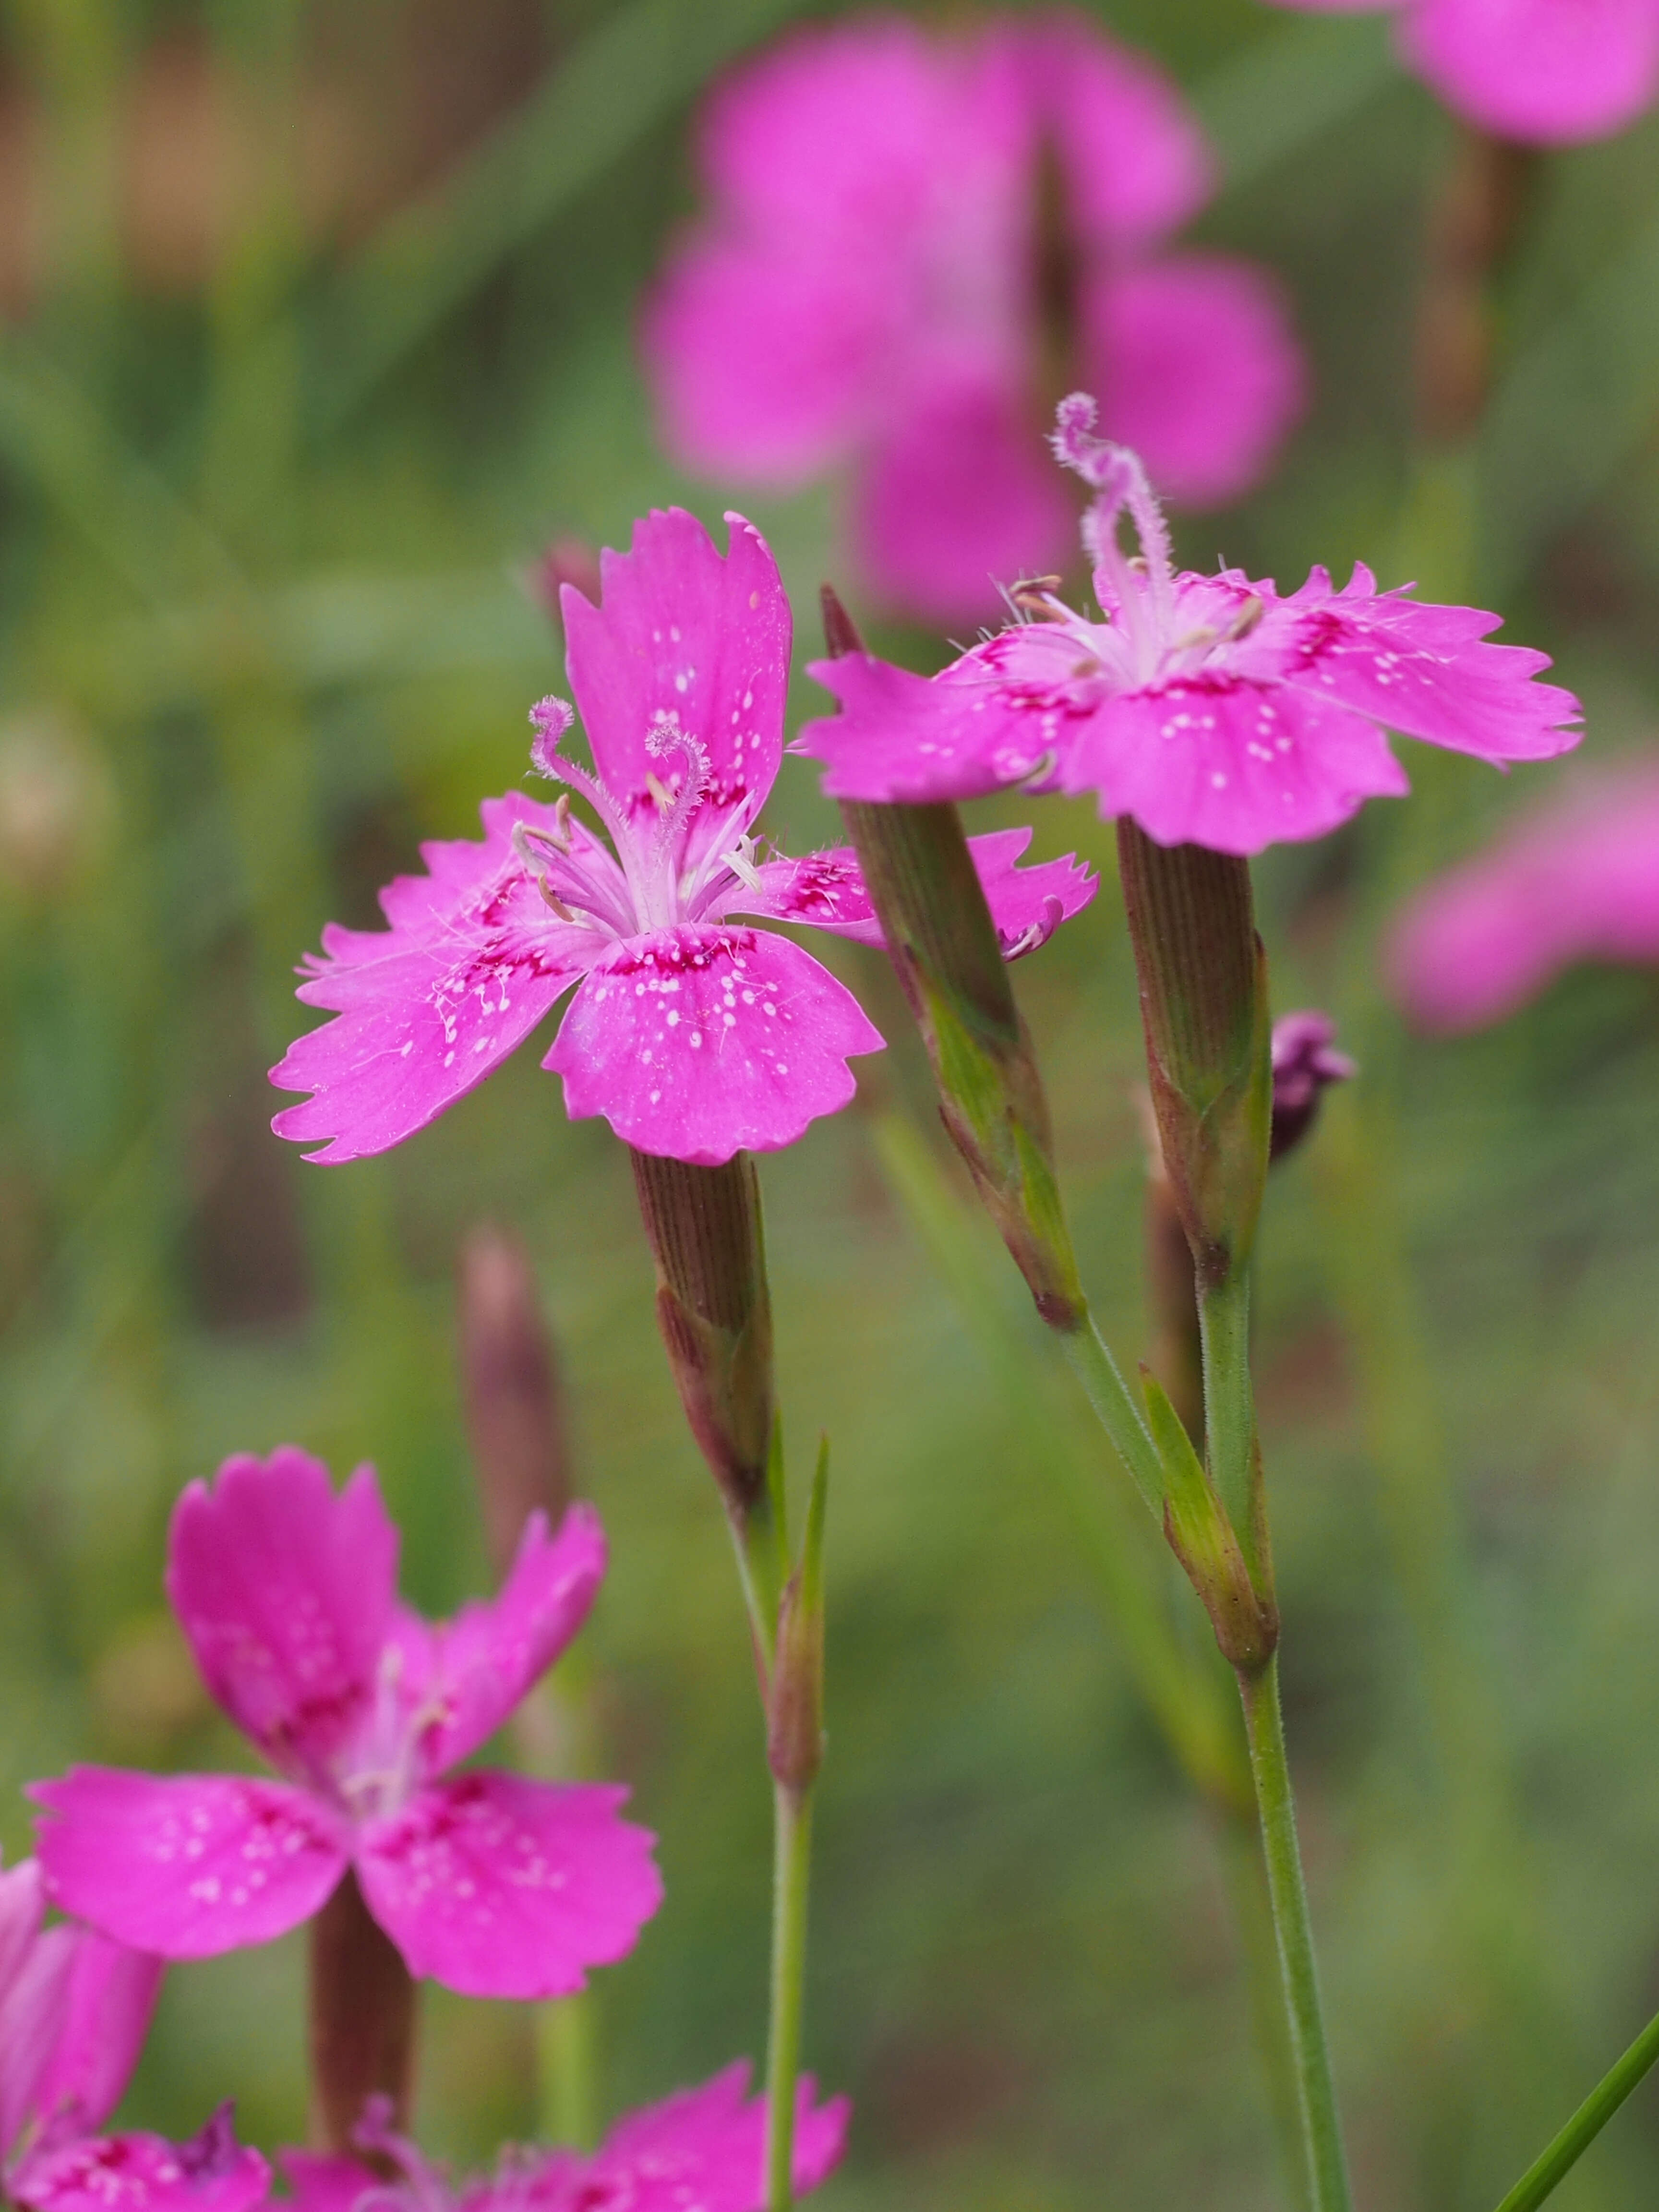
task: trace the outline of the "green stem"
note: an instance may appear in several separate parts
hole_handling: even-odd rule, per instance
[[[1236,1266],[1223,1282],[1200,1293],[1206,1449],[1210,1475],[1254,1572],[1258,1565],[1255,1556],[1254,1471],[1255,1420],[1249,1357],[1249,1278],[1248,1267]]]
[[[769,2031],[767,2063],[766,2212],[788,2212],[793,2202],[793,2155],[801,2034],[811,1850],[811,1793],[780,1784],[775,1787],[775,1867]]]
[[[1498,2207],[1498,2212],[1532,2212],[1546,2200],[1659,2058],[1659,2017],[1656,2017],[1643,2031]]]
[[[1242,1692],[1307,2154],[1310,2202],[1315,2212],[1348,2212],[1351,2202],[1334,2086],[1322,2020],[1308,1905],[1297,1837],[1293,1801],[1284,1737],[1276,1656],[1255,1677],[1240,1677]]]
[[[1079,1379],[1092,1408],[1128,1471],[1148,1509],[1161,1519],[1164,1480],[1157,1449],[1115,1359],[1086,1308],[1079,1328],[1058,1332],[1068,1361]]]
[[[769,1499],[763,1494],[742,1518],[727,1512],[740,1585],[749,1620],[763,1698],[770,1680],[775,1640],[775,1628],[781,1584],[776,1525]]]

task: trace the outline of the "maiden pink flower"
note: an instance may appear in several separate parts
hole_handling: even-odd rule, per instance
[[[791,637],[790,609],[769,550],[752,526],[732,515],[730,554],[722,558],[696,518],[675,509],[641,521],[629,555],[603,555],[604,603],[599,608],[568,585],[562,594],[569,673],[598,770],[591,776],[558,750],[571,712],[550,699],[536,709],[535,765],[587,799],[610,837],[610,845],[572,814],[568,793],[551,806],[514,793],[483,805],[485,840],[426,844],[427,876],[398,878],[381,896],[388,932],[329,928],[298,995],[337,1018],[298,1040],[271,1075],[278,1087],[314,1094],[275,1117],[278,1134],[325,1147],[312,1158],[339,1162],[383,1151],[423,1127],[499,1065],[574,985],[580,987],[543,1066],[561,1074],[571,1116],[601,1115],[635,1149],[713,1166],[744,1150],[780,1149],[854,1096],[849,1060],[883,1043],[848,991],[796,945],[738,917],[805,924],[878,944],[879,932],[851,849],[764,857],[752,829],[780,768]],[[1093,895],[1093,878],[1071,859],[1016,871],[1029,832],[976,840],[978,864],[1009,958],[1032,949]]]
[[[170,1534],[167,1592],[212,1694],[285,1780],[217,1775],[164,1778],[87,1766],[30,1792],[45,1810],[40,1847],[49,1897],[116,1939],[174,1960],[210,1955],[276,1937],[316,1913],[349,1869],[410,1971],[469,1995],[539,1999],[580,1989],[586,1968],[625,1956],[661,1898],[648,1833],[617,1817],[625,1789],[550,1784],[486,1769],[441,1778],[498,1728],[581,1626],[605,1571],[605,1540],[593,1510],[578,1504],[551,1537],[544,1515],[532,1515],[501,1595],[432,1626],[396,1599],[397,1534],[367,1466],[337,1495],[321,1463],[290,1447],[224,1463],[214,1488],[192,1483],[177,1503]]]
[[[127,2085],[147,2030],[162,1969],[161,1959],[133,1951],[89,1929],[68,1924],[43,1929],[45,1895],[39,1864],[30,1859],[0,1874],[0,2195],[35,2212],[243,2212],[266,2195],[269,2168],[256,2152],[236,2146],[223,2111],[196,2137],[180,2145],[143,2133],[99,2134]]]
[[[1446,104],[1481,130],[1520,143],[1550,147],[1611,136],[1635,120],[1659,93],[1659,0],[1277,0],[1279,4],[1333,11],[1392,4],[1399,9],[1398,40],[1404,58]]]
[[[619,2122],[597,2153],[523,2148],[504,2154],[494,2176],[474,2179],[457,2189],[388,2124],[383,2100],[374,2100],[356,2137],[362,2150],[379,2154],[395,2171],[389,2183],[355,2160],[290,2151],[280,2161],[293,2187],[295,2212],[760,2212],[765,2200],[763,2171],[765,2116],[763,2100],[745,2098],[749,2066],[739,2061],[697,2089],[682,2091]],[[814,2106],[812,2081],[804,2078],[799,2088],[793,2181],[798,2195],[815,2189],[841,2160],[850,2110],[845,2097]]]
[[[1646,964],[1659,962],[1659,763],[1650,761],[1587,779],[1508,827],[1482,854],[1434,878],[1407,902],[1390,931],[1384,957],[1390,991],[1416,1027],[1444,1033],[1474,1030],[1504,1018],[1534,996],[1567,965],[1587,960]]]
[[[894,605],[940,623],[980,618],[997,607],[994,578],[1042,572],[1062,561],[1073,524],[1062,489],[1036,457],[1028,428],[1079,372],[1100,391],[1115,434],[1139,447],[1171,495],[1202,505],[1231,498],[1258,480],[1303,403],[1303,365],[1271,282],[1251,264],[1210,252],[1168,253],[1164,243],[1209,197],[1212,165],[1195,122],[1164,74],[1077,14],[1050,9],[937,38],[905,16],[879,12],[798,31],[726,79],[703,112],[699,156],[711,208],[672,255],[643,319],[643,348],[669,449],[690,469],[785,489],[850,464],[855,556],[870,586]]]
[[[1097,793],[1103,816],[1129,815],[1160,844],[1193,842],[1236,855],[1324,834],[1351,817],[1369,795],[1401,795],[1409,787],[1384,736],[1388,728],[1498,763],[1553,756],[1577,743],[1577,703],[1567,691],[1534,680],[1547,655],[1481,641],[1498,617],[1380,592],[1363,566],[1340,591],[1321,568],[1289,598],[1231,569],[1210,577],[1174,570],[1164,524],[1136,456],[1089,435],[1094,402],[1076,394],[1061,405],[1054,451],[1097,490],[1084,528],[1103,620],[1077,615],[1048,592],[1021,593],[1020,608],[1037,613],[983,641],[928,680],[859,653],[815,664],[811,672],[840,701],[841,714],[805,726],[800,746],[829,763],[825,790],[848,799],[914,802],[972,798],[1003,787]],[[1126,509],[1139,532],[1140,558],[1127,559],[1116,538]]]

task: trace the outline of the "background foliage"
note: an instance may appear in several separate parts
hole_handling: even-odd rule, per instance
[[[678,481],[654,447],[630,348],[637,291],[690,200],[684,124],[700,88],[793,14],[789,0],[11,0],[0,82],[0,1818],[8,1856],[27,1847],[27,1778],[73,1758],[169,1765],[240,1753],[207,1706],[159,1596],[165,1517],[179,1487],[234,1450],[294,1437],[342,1471],[371,1456],[406,1529],[405,1573],[418,1599],[448,1607],[487,1578],[453,1361],[453,1266],[460,1239],[489,1216],[531,1240],[560,1337],[584,1483],[611,1534],[614,1570],[566,1694],[660,1837],[669,1904],[592,2008],[601,2112],[757,2050],[763,2022],[768,1799],[742,1628],[708,1480],[661,1362],[625,1160],[604,1127],[562,1121],[556,1085],[520,1060],[390,1158],[314,1174],[267,1134],[295,958],[329,915],[363,924],[421,836],[465,833],[525,766],[525,707],[559,681],[532,571],[553,538],[625,543],[634,514],[678,499],[714,521],[726,489]],[[1659,2000],[1659,988],[1649,974],[1580,973],[1500,1031],[1455,1046],[1409,1043],[1372,981],[1379,918],[1405,885],[1468,847],[1511,793],[1477,765],[1408,749],[1419,798],[1260,871],[1278,1004],[1333,1004],[1364,1079],[1275,1181],[1261,1265],[1260,1352],[1294,1756],[1362,2201],[1474,2209],[1492,2199]],[[1145,1709],[1107,1595],[1127,1574],[1197,1632],[983,1230],[951,1215],[961,1252],[945,1273],[883,1168],[879,1116],[933,1127],[921,1061],[884,970],[854,952],[847,969],[894,1048],[867,1072],[859,1108],[765,1164],[784,1398],[799,1462],[820,1426],[832,1437],[830,1759],[822,1792],[809,2052],[859,2107],[837,2204],[876,2210],[1227,2206],[1276,2202],[1271,2145],[1214,1840]],[[1317,398],[1283,466],[1257,498],[1181,526],[1199,564],[1219,554],[1290,585],[1316,558],[1502,604],[1514,635],[1547,647],[1589,706],[1591,749],[1650,743],[1659,580],[1659,131],[1651,123],[1540,174],[1504,301],[1497,391],[1466,468],[1413,459],[1413,317],[1427,216],[1449,158],[1450,131],[1369,19],[1296,19],[1238,0],[1112,0],[1103,21],[1162,58],[1215,136],[1226,173],[1204,231],[1280,272],[1311,355]],[[1020,972],[1091,1284],[1124,1353],[1143,1334],[1133,982],[1106,836],[1081,803],[1041,811],[1039,848],[1078,847],[1109,881],[1094,911]],[[295,1945],[174,1972],[130,2112],[185,2130],[234,2089],[246,2133],[268,2147],[303,2127],[300,1952]],[[434,2001],[422,2075],[431,2147],[473,2160],[537,2124],[538,2075],[526,2021],[507,2008]],[[1564,2208],[1647,2202],[1659,2184],[1659,2119],[1649,2093],[1562,2192]],[[827,500],[753,502],[805,615],[834,560]],[[835,835],[811,769],[787,764],[770,822],[794,848]]]

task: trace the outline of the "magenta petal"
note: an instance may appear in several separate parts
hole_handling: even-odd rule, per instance
[[[1279,445],[1304,409],[1306,371],[1275,283],[1248,262],[1194,252],[1110,275],[1085,287],[1084,301],[1085,343],[1110,436],[1138,450],[1154,483],[1171,499],[1195,505],[1218,503],[1241,495],[1264,475]]]
[[[713,477],[790,489],[842,457],[866,426],[881,387],[877,366],[898,343],[901,289],[880,283],[879,257],[803,257],[795,240],[769,245],[716,237],[686,241],[665,267],[647,303],[641,325],[641,349],[656,395],[665,447],[684,465]]]
[[[368,1907],[400,1950],[410,1971],[466,1995],[532,2000],[568,1994],[584,1986],[586,1969],[624,1957],[662,1898],[649,1832],[617,1817],[627,1790],[613,1786],[550,1784],[494,1771],[473,1771],[419,1791],[400,1814],[361,1830],[356,1866]]]
[[[192,2140],[178,2144],[150,2134],[130,2133],[79,2142],[28,2158],[8,2185],[11,2198],[35,2212],[243,2212],[264,2199],[270,2183],[269,2167],[257,2151],[236,2144],[223,2116]]]
[[[295,2149],[283,2149],[276,2154],[276,2162],[289,2187],[289,2199],[296,2212],[350,2212],[366,2194],[385,2191],[385,2183],[373,2169],[351,2157],[314,2154]]]
[[[381,1500],[373,1468],[360,1468],[337,1495],[323,1465],[295,1447],[283,1447],[264,1461],[241,1455],[224,1462],[211,1489],[199,1480],[188,1486],[174,1506],[166,1590],[215,1698],[273,1764],[301,1779],[320,1772],[360,1725],[370,1698],[395,1599],[398,1538]]]
[[[27,2117],[37,2109],[37,2094],[62,2036],[68,2014],[70,1978],[82,1931],[61,1927],[42,1932],[43,1886],[38,1863],[31,1858],[0,1876],[0,2160],[15,2140]]]
[[[1060,701],[1039,704],[970,672],[929,680],[864,653],[810,664],[810,673],[838,699],[842,712],[803,725],[797,741],[800,750],[829,764],[822,786],[828,794],[848,799],[918,804],[979,797],[1030,776],[1066,734],[1078,726],[1078,715]]]
[[[1632,123],[1659,92],[1659,9],[1651,0],[1423,0],[1403,18],[1400,35],[1406,57],[1449,106],[1486,131],[1530,143],[1553,146],[1605,137]]]
[[[650,806],[647,775],[670,788],[684,765],[674,754],[653,751],[647,740],[654,726],[683,728],[705,752],[708,779],[700,814],[714,824],[744,810],[751,817],[772,786],[779,768],[792,633],[790,611],[772,555],[759,532],[739,516],[729,515],[730,551],[722,557],[702,523],[684,510],[655,511],[636,523],[629,554],[602,553],[602,603],[598,608],[569,585],[562,589],[568,673],[601,781],[625,807]],[[699,851],[708,833],[699,825],[692,830],[691,850]]]
[[[1251,855],[1271,843],[1323,836],[1351,816],[1368,796],[1404,795],[1408,781],[1376,725],[1357,714],[1285,687],[1272,690],[1240,681],[1230,684],[1170,684],[1156,692],[1131,693],[1107,702],[1061,764],[1065,789],[1097,791],[1103,815],[1132,815],[1158,843],[1196,842],[1221,852]]]
[[[83,1765],[59,1779],[32,1785],[28,1793],[40,1808],[40,1855],[51,1900],[121,1942],[172,1959],[206,1956],[271,1939],[311,1917],[331,1893],[347,1863],[345,1826],[319,1801],[286,1784],[232,1776],[157,1777]]]
[[[750,2069],[739,2061],[697,2088],[680,2091],[658,2105],[629,2115],[618,2124],[566,2193],[556,2191],[540,2212],[572,2212],[586,2203],[625,2203],[632,2212],[677,2212],[694,2203],[701,2212],[759,2212],[765,2201],[763,2171],[765,2117],[763,2100],[746,2096]],[[805,2076],[799,2084],[793,2167],[795,2189],[803,2194],[817,2187],[839,2162],[844,2149],[851,2106],[844,2097],[816,2106],[812,2081]]]
[[[1035,15],[1002,34],[1016,40],[1036,110],[1055,143],[1066,187],[1067,213],[1085,245],[1117,254],[1152,245],[1196,213],[1210,194],[1214,165],[1199,125],[1175,84],[1157,64],[1111,40],[1081,15],[1057,9]]]
[[[431,1633],[431,1676],[423,1695],[441,1714],[420,1739],[423,1771],[434,1776],[467,1755],[498,1728],[571,1641],[585,1620],[606,1571],[606,1547],[599,1515],[590,1504],[579,1502],[568,1509],[556,1535],[550,1535],[544,1514],[534,1513],[526,1523],[507,1579],[494,1601],[472,1602]]]
[[[536,1026],[592,957],[597,941],[592,931],[557,922],[511,846],[515,823],[554,830],[556,811],[515,793],[483,805],[485,840],[430,843],[422,848],[428,875],[399,878],[380,895],[392,927],[386,933],[328,928],[298,994],[305,1003],[334,1011],[337,1018],[297,1039],[270,1077],[278,1089],[312,1092],[308,1102],[283,1109],[272,1122],[277,1133],[297,1142],[325,1145],[313,1158],[337,1162],[379,1153],[421,1128],[480,1082]]]
[[[1548,656],[1530,649],[1481,642],[1502,618],[1474,610],[1417,602],[1395,592],[1378,594],[1368,572],[1359,568],[1347,586],[1335,593],[1320,569],[1294,597],[1273,611],[1261,630],[1264,643],[1292,612],[1300,618],[1287,635],[1302,665],[1285,669],[1285,682],[1321,703],[1348,707],[1407,735],[1496,762],[1545,758],[1569,750],[1578,740],[1579,703],[1562,688],[1534,681],[1537,672],[1550,665]]]
[[[36,2090],[36,2106],[46,2122],[84,2136],[101,2126],[121,2099],[142,2049],[164,1972],[164,1961],[151,1954],[133,1950],[91,1929],[61,1930],[71,1939],[73,1949],[61,2027]]]
[[[1032,830],[1027,826],[977,836],[968,841],[1006,960],[1037,949],[1063,921],[1072,918],[1091,902],[1099,881],[1087,865],[1073,855],[1023,868],[1016,865],[1030,843]]]
[[[773,1151],[797,1139],[811,1121],[848,1104],[856,1090],[848,1058],[881,1048],[883,1041],[848,991],[807,954],[784,939],[738,927],[678,928],[618,943],[578,993],[544,1065],[564,1079],[567,1109],[573,1118],[602,1114],[622,1139],[642,1151],[702,1164],[720,1164],[740,1150]]]
[[[943,623],[974,622],[1002,611],[999,586],[1060,567],[1070,556],[1075,526],[1069,501],[1040,441],[1032,436],[1014,380],[1006,385],[975,381],[930,389],[905,410],[866,465],[854,499],[854,532],[860,568],[881,598],[919,617]]]

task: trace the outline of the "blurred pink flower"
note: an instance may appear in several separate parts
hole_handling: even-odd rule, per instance
[[[1269,1158],[1277,1160],[1301,1143],[1313,1126],[1325,1088],[1352,1079],[1358,1073],[1357,1063],[1335,1046],[1336,1028],[1331,1018],[1321,1010],[1307,1009],[1285,1013],[1273,1022],[1271,1036],[1272,1104]]]
[[[283,2153],[281,2161],[299,2212],[760,2212],[765,2200],[763,2171],[765,2113],[762,2100],[745,2099],[749,2068],[739,2061],[697,2089],[682,2091],[619,2122],[596,2153],[523,2148],[505,2154],[494,2177],[474,2178],[457,2189],[406,2140],[390,2130],[383,2100],[373,2100],[356,2138],[363,2151],[377,2153],[395,2169],[390,2184],[355,2159]],[[794,2191],[802,2195],[816,2188],[842,2159],[850,2107],[844,2096],[815,2107],[813,2084],[808,2077],[799,2086],[793,2161]]]
[[[540,1999],[583,1987],[586,1968],[625,1956],[661,1899],[648,1833],[617,1817],[625,1789],[544,1784],[487,1769],[439,1778],[497,1729],[580,1627],[605,1571],[605,1539],[591,1506],[573,1506],[555,1537],[533,1514],[501,1595],[434,1626],[396,1599],[397,1534],[367,1466],[337,1495],[321,1463],[290,1447],[225,1462],[214,1487],[192,1483],[175,1507],[170,1537],[167,1592],[212,1694],[286,1781],[219,1775],[161,1778],[89,1766],[34,1788],[48,1896],[113,1937],[173,1959],[207,1956],[274,1938],[313,1916],[352,1867],[368,1905],[412,1972],[469,1995]]]
[[[1578,961],[1659,963],[1659,762],[1594,775],[1507,826],[1485,851],[1435,878],[1406,902],[1389,932],[1383,958],[1390,993],[1416,1026],[1430,1031],[1453,1032],[1476,1029],[1505,1018],[1537,994],[1563,969]]]
[[[1103,816],[1131,815],[1152,839],[1243,854],[1330,831],[1371,795],[1403,793],[1409,787],[1385,738],[1388,728],[1496,762],[1550,757],[1576,744],[1577,702],[1565,690],[1532,681],[1547,655],[1480,642],[1498,617],[1380,592],[1363,566],[1340,592],[1322,568],[1291,598],[1235,570],[1208,577],[1173,570],[1168,535],[1137,457],[1089,435],[1094,403],[1076,394],[1060,407],[1054,452],[1097,491],[1084,530],[1103,621],[1089,621],[1045,592],[1022,595],[1042,618],[1017,621],[927,680],[860,653],[814,664],[811,673],[839,699],[841,713],[805,725],[799,743],[829,764],[824,789],[844,798],[915,803],[971,798],[1016,783],[1030,791],[1097,792]],[[1127,559],[1116,535],[1126,511],[1139,532],[1140,558]]]
[[[552,806],[515,793],[483,804],[484,841],[426,844],[427,876],[398,878],[381,895],[389,932],[328,928],[298,995],[339,1018],[299,1039],[271,1075],[278,1087],[315,1094],[274,1119],[279,1135],[328,1143],[313,1158],[341,1162],[382,1151],[423,1127],[499,1065],[574,984],[580,987],[543,1066],[561,1074],[571,1116],[601,1115],[637,1150],[704,1164],[787,1145],[854,1094],[848,1059],[884,1042],[847,988],[788,939],[736,923],[738,915],[802,924],[878,944],[879,932],[851,849],[764,858],[751,831],[780,767],[791,641],[791,612],[769,550],[754,528],[735,516],[724,559],[695,517],[673,509],[640,522],[629,555],[604,554],[602,607],[566,585],[562,594],[569,680],[583,714],[598,774],[591,776],[557,750],[571,711],[553,699],[537,708],[536,767],[586,797],[610,836],[610,846],[571,814],[568,795]],[[1069,858],[1017,872],[1029,832],[975,840],[977,863],[1009,958],[1033,949],[1094,894],[1088,871]]]
[[[146,2033],[163,1963],[78,1925],[43,1926],[45,1896],[40,1866],[28,1859],[0,1875],[0,2195],[34,2212],[240,2212],[264,2197],[270,2174],[262,2157],[235,2144],[224,2112],[193,2139],[181,2145],[147,2133],[98,2134],[125,2088]]]
[[[1398,40],[1404,58],[1445,103],[1476,126],[1502,138],[1545,147],[1609,137],[1634,121],[1659,91],[1659,0],[1275,0],[1274,3],[1338,13],[1391,3],[1399,9]]]
[[[978,618],[997,609],[996,583],[1057,566],[1071,542],[1069,503],[1036,456],[1030,431],[1066,384],[1085,375],[1101,393],[1114,433],[1139,447],[1172,497],[1203,505],[1232,498],[1258,480],[1303,404],[1304,367],[1272,281],[1251,264],[1210,252],[1166,253],[1164,242],[1210,195],[1212,164],[1195,122],[1164,74],[1079,15],[1052,9],[937,38],[905,16],[878,12],[794,33],[720,86],[703,112],[698,149],[710,210],[672,253],[643,317],[642,344],[668,449],[688,468],[786,489],[851,464],[854,550],[869,585],[894,605],[940,623]]]

